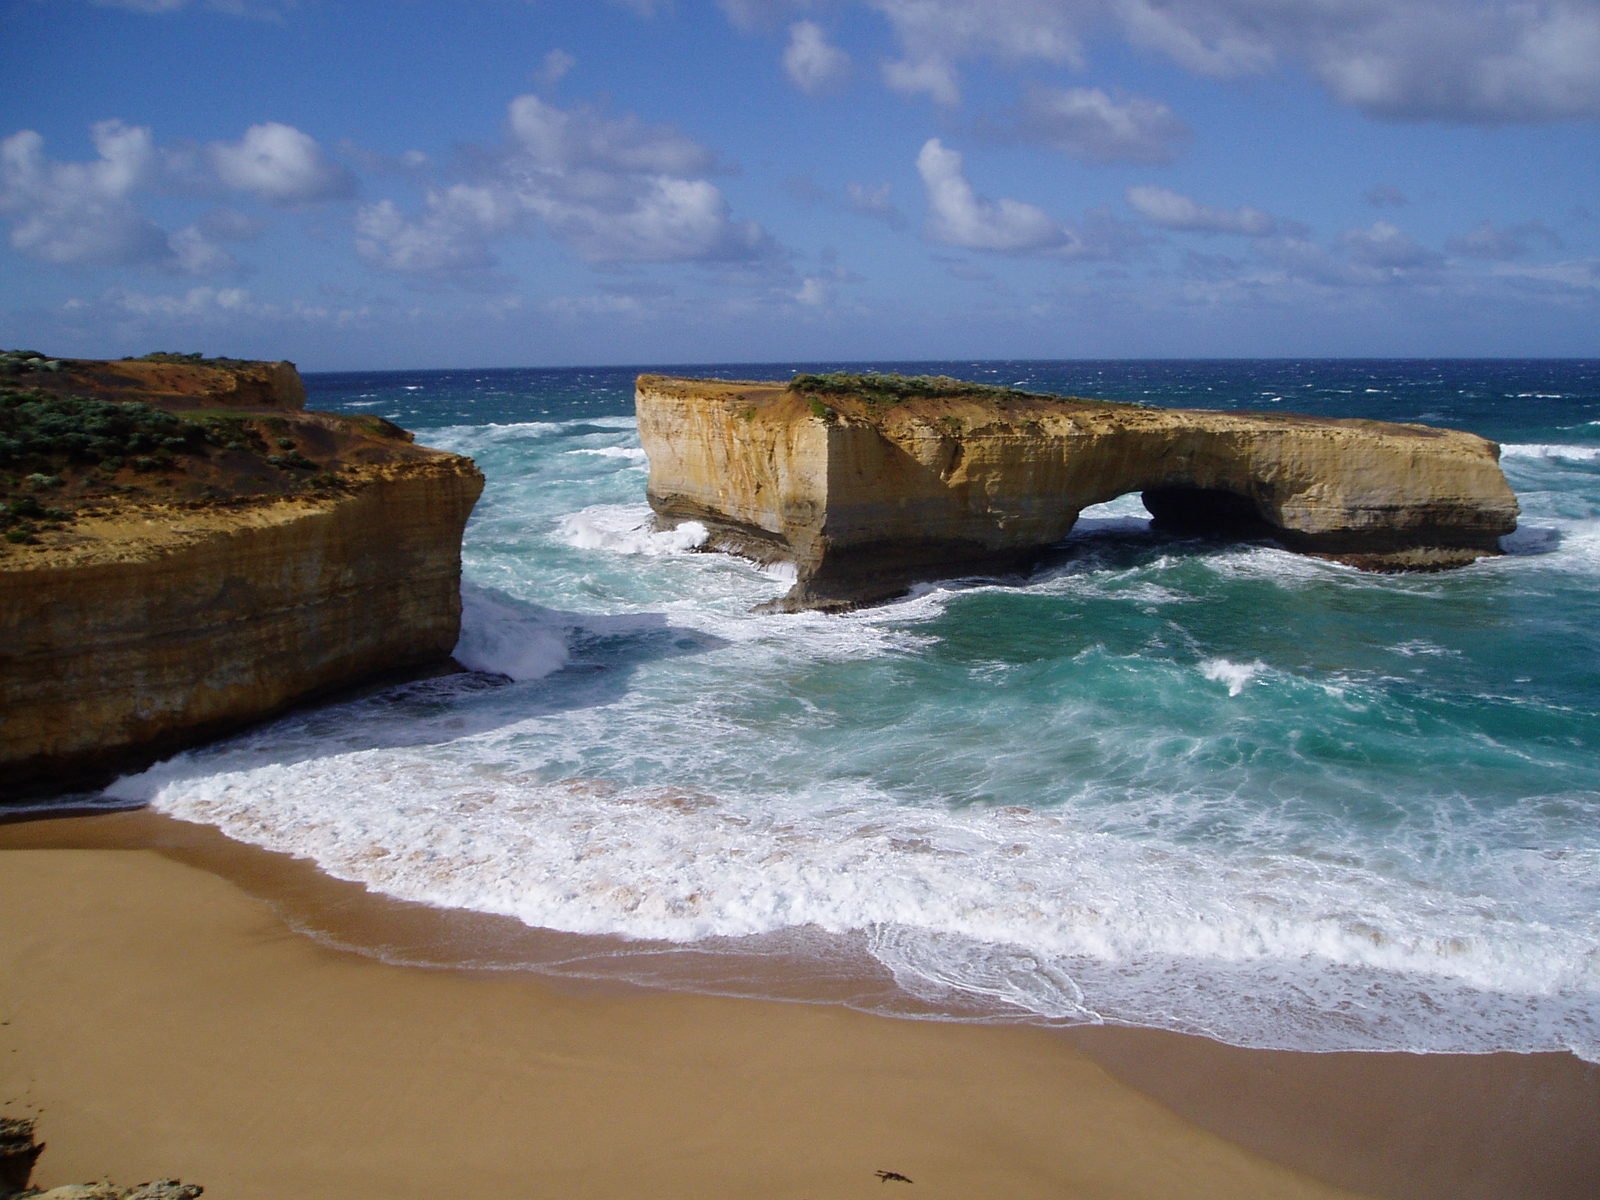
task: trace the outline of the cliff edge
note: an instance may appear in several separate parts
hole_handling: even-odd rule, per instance
[[[649,459],[648,501],[662,522],[701,521],[711,531],[711,545],[765,561],[793,561],[798,578],[776,608],[842,608],[889,599],[917,580],[1022,567],[1068,534],[1082,509],[1136,491],[1161,526],[1274,538],[1288,548],[1375,570],[1431,570],[1457,566],[1498,552],[1498,538],[1516,527],[1517,503],[1498,464],[1498,446],[1472,434],[1417,425],[1225,411],[1179,410],[1027,393],[942,379],[844,375],[798,376],[788,384],[700,380],[644,375],[636,383],[640,438]]]
[[[461,535],[484,480],[471,460],[416,445],[405,431],[379,418],[306,412],[304,388],[293,365],[159,355],[138,361],[55,360],[13,351],[0,361],[0,801],[90,785],[324,693],[446,662],[459,634]]]

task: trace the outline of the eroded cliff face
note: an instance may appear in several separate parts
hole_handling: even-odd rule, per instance
[[[1474,435],[1419,426],[1243,413],[1170,410],[948,386],[882,403],[869,393],[643,376],[636,393],[641,438],[650,461],[649,500],[663,521],[703,520],[715,545],[765,559],[793,559],[798,580],[781,607],[844,607],[892,597],[918,578],[1019,567],[1067,534],[1083,507],[1139,491],[1157,519],[1174,525],[1274,536],[1288,547],[1380,570],[1438,569],[1497,552],[1497,537],[1514,529],[1518,507],[1499,467],[1497,446]]]
[[[118,473],[89,472],[103,484],[57,527],[41,531],[28,544],[0,546],[0,800],[87,786],[330,691],[447,662],[459,634],[461,534],[484,481],[471,460],[414,445],[406,434],[335,416],[300,413],[291,423],[270,425],[279,440],[254,453],[230,425],[227,444],[204,445],[161,471],[146,471],[143,491],[101,494]],[[304,394],[295,375],[289,387],[275,364],[263,364],[264,395],[278,396],[297,411]],[[43,495],[67,495],[94,490],[84,480],[65,480]],[[197,479],[218,499],[186,499],[184,488]],[[270,489],[254,485],[261,471],[285,480]],[[298,447],[266,464],[265,453],[285,443]]]

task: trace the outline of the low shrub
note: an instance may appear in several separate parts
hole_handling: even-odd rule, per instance
[[[798,374],[789,385],[793,390],[810,395],[857,395],[873,406],[896,404],[919,398],[944,397],[979,397],[996,402],[1032,395],[1015,389],[972,383],[945,376],[909,376],[897,374],[832,372],[819,374]]]
[[[168,412],[139,402],[115,402],[80,396],[59,396],[34,390],[0,387],[0,468],[48,467],[64,463],[99,465],[111,459],[143,456],[170,459],[172,454],[201,451],[207,440],[205,430]],[[55,472],[35,470],[34,475],[50,478]]]

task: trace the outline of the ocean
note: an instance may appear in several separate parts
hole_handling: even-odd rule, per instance
[[[887,362],[872,367],[1152,404],[1376,418],[1468,429],[1497,440],[1523,515],[1502,556],[1448,574],[1376,575],[1254,544],[1187,539],[1152,532],[1137,494],[1088,510],[1070,537],[1029,577],[951,579],[879,608],[835,616],[752,612],[788,587],[783,571],[697,550],[697,527],[653,531],[632,405],[633,368],[310,374],[310,407],[382,415],[478,462],[489,482],[466,534],[461,672],[305,711],[121,780],[106,793],[289,855],[393,897],[508,917],[571,936],[533,969],[759,994],[781,973],[786,994],[945,1020],[1118,1023],[1194,1032],[1239,1045],[1317,1050],[1571,1051],[1600,1058],[1600,361]],[[673,373],[761,379],[861,363],[671,366]]]

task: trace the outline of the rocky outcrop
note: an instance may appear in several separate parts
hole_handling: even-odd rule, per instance
[[[915,580],[1022,567],[1069,532],[1084,507],[1138,491],[1158,522],[1173,527],[1269,536],[1292,549],[1379,570],[1440,569],[1498,552],[1497,538],[1515,528],[1518,505],[1498,466],[1498,446],[1471,434],[1415,425],[1238,412],[1178,410],[1043,396],[937,380],[800,377],[792,384],[705,381],[645,375],[636,384],[640,438],[650,460],[648,499],[663,523],[700,520],[711,530],[711,544],[765,561],[793,560],[797,582],[778,608],[838,608],[891,598]]]
[[[303,410],[307,394],[294,363],[202,358],[197,355],[152,355],[137,359],[108,360],[50,359],[24,352],[10,352],[0,357],[0,373],[46,391],[123,399],[134,397],[148,403],[176,402],[212,406]]]
[[[59,1185],[46,1190],[29,1186],[33,1166],[46,1147],[36,1140],[34,1120],[19,1118],[0,1118],[0,1200],[197,1200],[206,1190],[199,1185],[185,1184],[176,1179],[163,1179],[126,1187],[104,1180],[95,1183]]]
[[[403,432],[326,414],[230,416],[222,441],[180,450],[168,466],[138,474],[139,486],[114,484],[128,469],[78,471],[39,494],[71,509],[0,551],[0,799],[91,784],[328,692],[445,663],[459,635],[461,536],[483,480],[470,460],[414,445]],[[284,389],[280,371],[262,372],[267,387]],[[189,495],[197,480],[204,481],[205,499]]]

